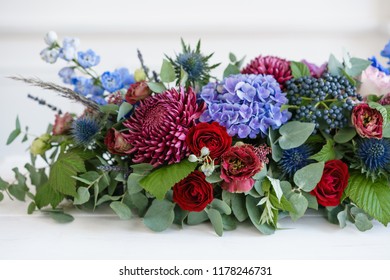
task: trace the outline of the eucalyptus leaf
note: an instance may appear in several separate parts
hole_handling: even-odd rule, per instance
[[[246,206],[248,213],[250,219],[253,225],[262,233],[268,235],[275,233],[275,229],[269,225],[260,223],[260,220],[262,212],[263,211],[261,207],[257,206],[257,205],[259,201],[258,199],[250,196],[246,196]]]
[[[311,156],[310,159],[313,159],[317,161],[318,162],[326,162],[330,160],[332,160],[336,158],[336,153],[334,147],[334,141],[328,138],[326,143],[319,152]]]
[[[130,174],[127,180],[127,184],[129,193],[132,194],[137,193],[143,190],[142,189],[142,188],[140,184],[139,185],[139,181],[145,177],[145,176],[134,173]]]
[[[222,236],[223,234],[223,223],[221,214],[218,210],[211,208],[206,211],[209,218],[212,224],[214,229],[218,236]]]
[[[144,224],[153,231],[160,232],[166,229],[171,226],[174,220],[174,215],[175,217],[174,210],[175,204],[167,200],[159,200],[155,199],[149,208],[146,213],[144,217]]]
[[[320,162],[316,163],[313,163],[306,166],[300,169],[295,173],[293,178],[294,182],[298,187],[304,191],[309,192],[313,190],[321,179],[324,168],[324,162]]]
[[[139,164],[131,165],[130,168],[132,169],[132,173],[139,174],[137,175],[142,175],[144,176],[150,173],[153,169],[154,168],[153,165],[146,163],[143,163]]]
[[[110,205],[111,209],[117,214],[120,219],[125,220],[130,219],[132,214],[130,209],[127,205],[123,203],[118,201],[113,201],[115,202],[111,202]]]
[[[311,193],[302,192],[302,195],[307,199],[308,203],[308,208],[315,209],[313,210],[318,210],[318,203],[316,197],[310,194]]]
[[[334,137],[334,141],[341,144],[346,143],[353,139],[356,135],[357,134],[355,128],[351,128],[347,127],[348,128],[343,128],[337,131],[337,132]]]
[[[271,155],[273,160],[276,162],[280,161],[281,157],[282,159],[283,152],[280,146],[276,143],[279,136],[277,130],[272,130],[274,129],[269,128],[268,133],[269,144],[271,147],[272,151]]]
[[[290,198],[289,200],[292,205],[296,211],[294,212],[290,212],[290,215],[293,221],[295,221],[302,217],[305,213],[308,207],[308,201],[302,194],[294,193]]]
[[[76,195],[73,204],[76,205],[80,205],[86,203],[90,198],[90,194],[88,189],[84,187],[79,187],[77,190],[77,197]]]
[[[341,75],[341,70],[343,67],[342,63],[341,63],[332,53],[329,58],[327,67],[330,74],[335,75]]]
[[[241,222],[245,221],[248,217],[248,213],[246,209],[245,195],[241,194],[234,194],[232,197],[231,203],[232,211],[237,220]]]
[[[343,210],[345,211],[341,211],[337,214],[337,218],[339,222],[340,227],[342,228],[346,227],[347,215],[347,209]]]
[[[0,192],[0,200],[1,202],[4,198],[4,196],[2,192]]]
[[[167,89],[163,83],[159,82],[148,82],[147,84],[151,91],[157,93],[161,93],[167,90]]]
[[[240,73],[240,69],[235,65],[230,63],[226,68],[223,73],[223,78],[230,77],[228,76],[238,74]]]
[[[3,191],[7,189],[9,185],[9,183],[5,181],[0,177],[0,190],[4,190]]]
[[[231,52],[229,54],[229,58],[230,62],[235,63],[237,60],[236,56]]]
[[[372,222],[368,219],[367,215],[366,215],[363,213],[358,213],[355,217],[355,225],[359,230],[363,232],[371,229],[373,226]]]
[[[279,132],[281,135],[279,139],[279,144],[281,148],[285,150],[295,148],[300,146],[305,143],[305,142],[313,132],[315,128],[315,123],[307,123],[296,121],[292,121],[283,125],[279,130]]]
[[[223,201],[218,199],[215,199],[211,202],[210,206],[214,209],[218,210],[221,214],[225,214],[230,215],[231,213],[231,209],[227,203]]]
[[[188,211],[181,209],[177,204],[175,208],[174,207],[174,212],[175,216],[174,219],[174,223],[181,227],[183,227],[185,219],[187,218],[189,211]]]
[[[223,180],[220,176],[220,172],[213,172],[211,175],[206,177],[206,181],[212,184],[213,183],[217,183],[222,181]]]
[[[293,194],[292,190],[292,186],[291,186],[290,182],[286,181],[281,181],[280,184],[282,190],[285,197],[289,199],[289,197]]]
[[[388,122],[388,118],[389,118],[386,108],[380,104],[375,102],[370,102],[367,104],[371,107],[369,108],[376,109],[378,111],[379,111],[383,118],[383,126],[386,126]]]
[[[21,130],[20,129],[16,129],[12,131],[7,139],[6,145],[8,145],[12,143],[21,133]]]
[[[49,214],[54,220],[60,223],[68,223],[73,221],[74,219],[75,218],[71,215],[63,212],[57,211],[50,211]]]
[[[222,214],[223,229],[228,231],[233,230],[237,228],[237,221],[233,216],[229,215]]]
[[[31,202],[28,207],[27,213],[30,214],[31,214],[35,211],[36,207],[36,204],[33,202]],[[0,200],[1,202],[1,197]]]
[[[180,78],[180,85],[181,87],[185,87],[186,84],[188,80],[189,76],[187,72],[181,67]]]
[[[122,197],[120,196],[111,196],[106,194],[104,195],[100,198],[99,199],[96,203],[96,206],[103,204],[104,202],[111,201],[116,201],[120,199]]]
[[[372,62],[366,59],[363,59],[354,57],[349,60],[351,67],[347,67],[345,70],[347,74],[353,77],[356,77],[360,75],[366,68],[372,64]]]
[[[390,138],[390,122],[388,122],[387,125],[386,124],[383,128],[383,137],[386,138]]]
[[[117,122],[118,122],[127,115],[131,111],[133,107],[130,103],[126,102],[124,102],[120,105],[117,117]]]
[[[207,213],[204,211],[200,211],[202,212],[190,212],[188,215],[187,220],[187,224],[190,225],[197,225],[206,221],[209,219]]]
[[[161,67],[160,74],[161,81],[167,83],[173,82],[176,78],[175,71],[173,66],[168,60],[164,59]]]

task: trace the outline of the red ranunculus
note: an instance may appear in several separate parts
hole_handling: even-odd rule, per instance
[[[247,192],[253,187],[254,183],[254,179],[251,178],[262,169],[263,163],[260,159],[256,152],[256,149],[252,145],[245,144],[237,146],[233,146],[222,155],[221,166],[221,177],[224,181],[221,186],[224,189],[229,192]]]
[[[326,162],[321,180],[317,185],[314,190],[310,191],[312,195],[316,196],[318,203],[323,206],[335,206],[339,205],[343,192],[347,186],[349,177],[348,167],[345,163],[340,160],[331,160]]]
[[[144,99],[150,95],[151,94],[151,90],[150,89],[145,81],[140,81],[142,82],[138,82],[131,85],[127,92],[125,96],[126,101],[131,104],[135,104],[136,102]]]
[[[58,114],[55,117],[55,123],[54,123],[52,131],[53,135],[62,135],[68,133],[71,129],[73,118],[70,113],[66,113],[62,116]]]
[[[179,205],[181,209],[190,211],[199,212],[203,210],[213,199],[213,189],[212,185],[205,180],[205,175],[201,172],[196,170],[189,175],[178,183],[174,185],[173,190],[173,201]]]
[[[222,126],[216,122],[210,123],[200,123],[190,129],[187,135],[186,140],[187,146],[190,148],[191,152],[197,156],[200,156],[202,147],[207,147],[210,152],[209,156],[213,159],[216,159],[216,163],[220,162],[219,161],[219,157],[231,146],[232,142],[232,137],[227,134],[226,128]]]
[[[107,131],[107,133],[104,142],[109,152],[113,154],[124,155],[129,154],[132,147],[130,143],[125,138],[122,133],[113,128],[112,128]]]
[[[357,132],[361,137],[370,138],[374,138],[381,139],[383,130],[383,117],[379,111],[371,107],[367,104],[363,103],[354,107],[352,114],[352,122],[355,127]]]

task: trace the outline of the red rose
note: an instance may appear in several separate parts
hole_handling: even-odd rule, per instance
[[[212,185],[205,180],[205,175],[201,172],[196,170],[190,174],[185,178],[173,186],[173,201],[179,205],[181,209],[190,211],[199,212],[203,210],[213,199],[213,189]]]
[[[339,205],[344,190],[347,186],[349,177],[348,167],[345,163],[340,160],[331,160],[326,162],[321,180],[317,185],[314,190],[310,191],[312,195],[316,196],[318,203],[323,206],[335,206]]]
[[[256,153],[256,149],[252,145],[244,144],[239,146],[233,146],[222,155],[221,166],[221,177],[224,181],[221,186],[221,187],[229,192],[246,192],[250,190],[254,184],[254,180],[251,178],[262,169],[263,163],[260,159],[259,155]]]
[[[73,120],[73,117],[68,113],[66,113],[62,116],[58,114],[55,117],[55,123],[54,123],[52,131],[53,135],[60,135],[65,134],[70,131]]]
[[[130,143],[125,138],[122,133],[113,128],[112,128],[107,131],[107,133],[104,142],[109,152],[113,154],[124,155],[129,154],[132,147]]]
[[[213,159],[216,159],[217,164],[219,161],[219,157],[231,146],[232,142],[232,137],[227,134],[226,128],[222,126],[216,122],[210,123],[200,123],[190,129],[187,135],[186,140],[187,145],[193,154],[200,156],[202,147],[207,147],[210,152],[209,156]]]
[[[142,82],[138,82],[131,85],[127,92],[125,96],[126,101],[131,104],[135,104],[136,102],[144,99],[150,95],[151,93],[151,91],[145,81],[140,81]]]
[[[368,104],[363,103],[354,107],[352,114],[352,122],[355,127],[357,132],[361,137],[381,139],[383,130],[383,117],[379,111],[370,107]]]

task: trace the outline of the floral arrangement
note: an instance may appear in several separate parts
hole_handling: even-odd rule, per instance
[[[79,51],[79,39],[65,38],[61,44],[53,31],[44,36],[47,46],[41,53],[41,58],[50,64],[62,59],[68,64],[59,71],[59,77],[71,88],[35,79],[12,77],[30,84],[55,91],[86,106],[83,115],[62,112],[42,99],[29,95],[30,98],[56,111],[55,118],[45,133],[33,140],[30,146],[31,162],[26,164],[27,176],[14,167],[15,182],[6,182],[0,178],[0,200],[6,195],[23,201],[28,197],[31,201],[27,213],[32,213],[38,209],[61,222],[69,222],[74,218],[64,211],[71,207],[87,210],[108,206],[122,219],[128,219],[135,214],[142,217],[145,225],[155,231],[163,231],[175,223],[181,227],[210,221],[217,234],[222,235],[224,230],[234,230],[241,222],[250,221],[262,234],[270,234],[277,230],[279,219],[289,216],[294,220],[301,218],[309,208],[321,211],[329,221],[344,227],[349,221],[362,231],[371,229],[373,218],[386,226],[390,221],[390,69],[380,64],[376,58],[363,59],[345,55],[341,61],[331,54],[328,62],[318,66],[306,61],[291,61],[273,56],[258,56],[242,68],[244,59],[239,60],[232,53],[221,80],[211,76],[211,70],[220,65],[208,63],[213,56],[201,53],[200,41],[194,49],[182,41],[182,51],[173,57],[166,56],[163,60],[160,72],[149,71],[139,51],[140,68],[131,73],[125,67],[99,74],[93,69],[100,61],[100,56],[92,50]],[[27,139],[17,118],[15,129],[8,138],[8,145],[20,135]],[[390,60],[390,41],[380,54]],[[38,167],[36,162],[38,158],[46,163],[46,167]]]

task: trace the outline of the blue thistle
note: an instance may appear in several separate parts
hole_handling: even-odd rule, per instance
[[[385,139],[365,138],[357,141],[357,148],[356,155],[361,161],[362,166],[364,171],[366,171],[370,174],[375,175],[381,173],[390,173],[390,139]]]
[[[96,135],[99,131],[100,128],[98,122],[94,119],[90,117],[81,117],[72,123],[72,132],[74,139],[77,144],[86,145],[90,144]]]
[[[205,69],[205,63],[202,59],[202,58],[201,54],[193,52],[189,52],[191,53],[186,53],[180,54],[178,55],[176,60],[179,65],[188,73],[188,78],[195,81],[200,79]]]
[[[295,172],[312,162],[313,161],[308,158],[312,155],[312,150],[310,146],[304,144],[296,148],[285,150],[284,149],[283,154],[281,160],[279,161],[279,165],[283,173],[291,177],[295,174]]]

